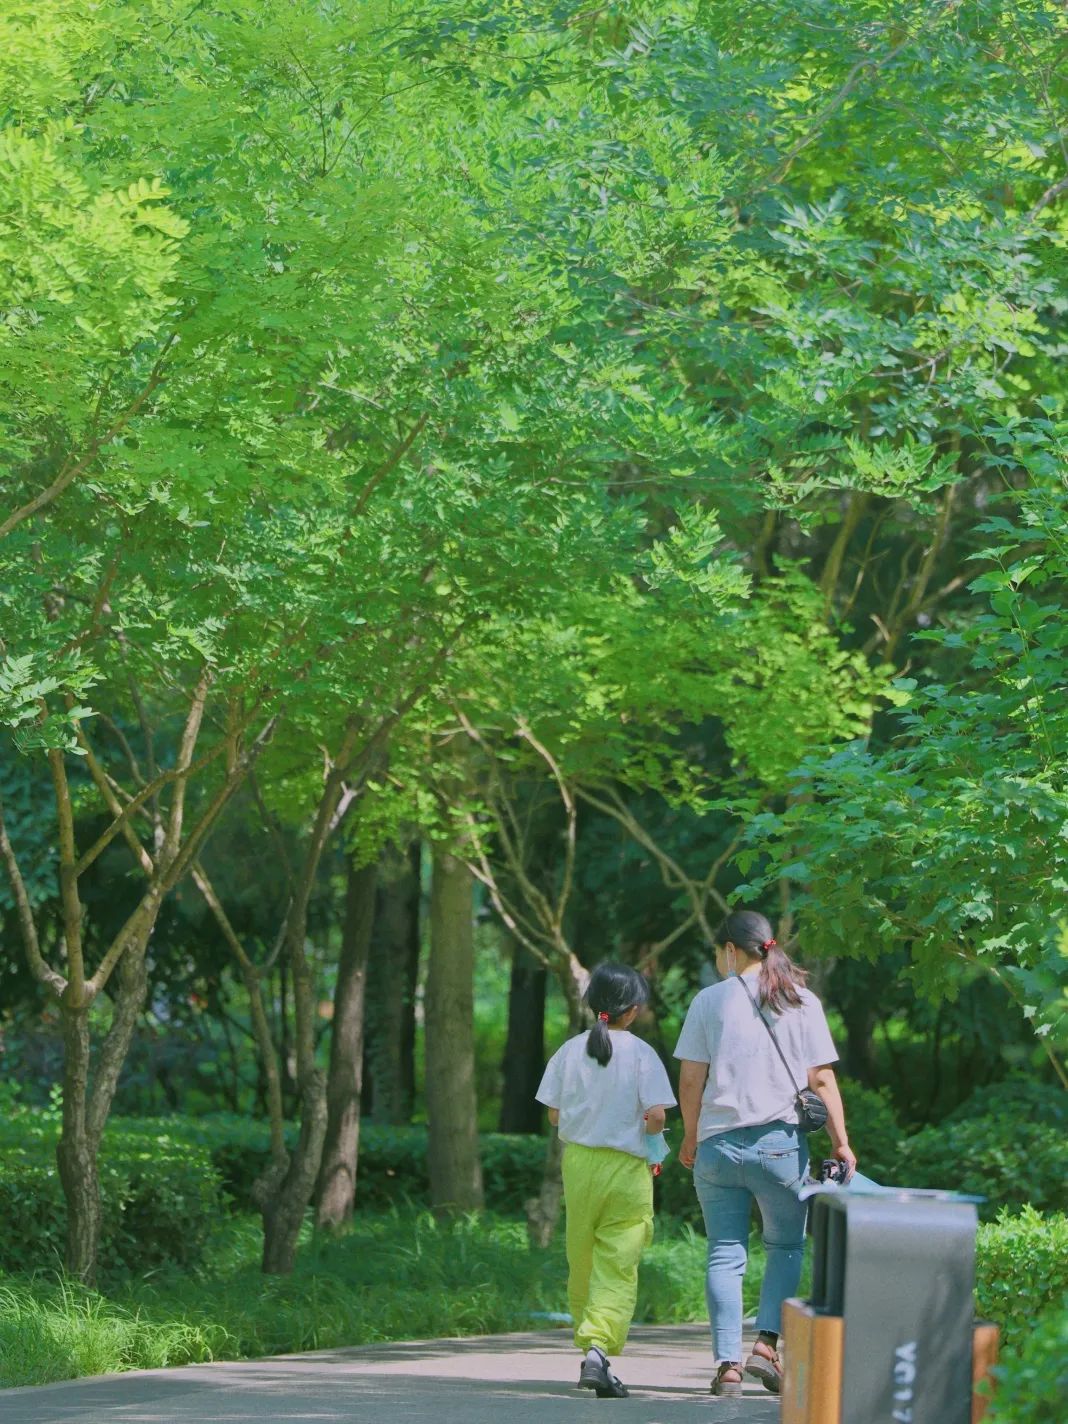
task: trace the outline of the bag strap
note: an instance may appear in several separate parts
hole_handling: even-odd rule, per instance
[[[743,975],[736,975],[760,1020],[764,1025],[783,1064],[792,1083],[794,1082],[792,1070],[779,1044],[773,1028],[764,1015],[760,1007],[745,982]],[[795,1083],[795,1095],[799,1097],[803,1089]]]

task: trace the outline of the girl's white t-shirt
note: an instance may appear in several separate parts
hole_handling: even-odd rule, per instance
[[[588,1031],[568,1040],[550,1059],[536,1094],[537,1101],[559,1110],[559,1133],[561,1141],[590,1147],[615,1149],[644,1159],[647,1151],[644,1113],[654,1106],[670,1107],[676,1103],[665,1067],[652,1047],[626,1030],[609,1030],[613,1051],[610,1061],[603,1067],[587,1053]]]
[[[743,986],[733,977],[700,991],[691,1004],[673,1055],[678,1059],[710,1064],[698,1123],[698,1141],[739,1128],[781,1121],[795,1125],[798,1120],[795,1101],[797,1088],[807,1086],[807,1069],[834,1063],[838,1058],[820,1001],[808,989],[800,989],[801,1006],[788,1008],[777,1016],[765,1007],[762,1015],[771,1026],[792,1072],[788,1075]],[[757,999],[757,975],[745,981]]]

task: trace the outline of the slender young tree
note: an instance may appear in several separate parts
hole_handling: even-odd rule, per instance
[[[435,846],[432,859],[428,971],[425,1002],[426,1102],[429,1125],[428,1160],[432,1206],[439,1213],[454,1214],[483,1206],[482,1170],[479,1155],[473,1019],[474,959],[474,882],[465,864],[445,846]]]
[[[327,1081],[327,1122],[316,1199],[316,1222],[319,1227],[340,1227],[352,1214],[356,1189],[365,1034],[364,1025],[368,955],[374,918],[377,865],[373,862],[360,868],[347,864],[345,914],[330,1034],[330,1052]]]

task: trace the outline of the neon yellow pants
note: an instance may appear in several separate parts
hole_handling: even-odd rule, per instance
[[[596,1345],[607,1355],[619,1354],[625,1343],[635,1309],[640,1256],[653,1237],[653,1200],[652,1177],[648,1164],[642,1159],[617,1150],[568,1144],[564,1151],[562,1169],[566,1215],[566,1250],[569,1269],[568,1296],[576,1344],[583,1352]]]

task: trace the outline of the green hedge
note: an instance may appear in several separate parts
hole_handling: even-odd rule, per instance
[[[100,1157],[103,1211],[100,1260],[105,1273],[144,1273],[166,1263],[187,1267],[202,1260],[214,1225],[229,1206],[244,1211],[254,1210],[251,1187],[269,1162],[269,1137],[265,1125],[229,1114],[198,1118],[111,1119]],[[0,1270],[22,1272],[59,1266],[64,1256],[65,1205],[54,1157],[58,1125],[54,1114],[20,1110],[0,1126],[0,1220],[26,1222],[26,1229],[0,1236]],[[388,1128],[368,1124],[362,1128],[356,1201],[362,1210],[380,1211],[407,1202],[424,1206],[429,1200],[426,1127]],[[480,1141],[487,1208],[516,1215],[540,1186],[547,1142],[536,1136],[485,1134]],[[296,1129],[286,1129],[290,1145],[296,1140]]]
[[[1068,1133],[1060,1126],[1008,1111],[944,1123],[925,1129],[901,1142],[899,1180],[914,1187],[950,1188],[987,1197],[980,1215],[989,1220],[1003,1207],[1017,1210],[1029,1204],[1041,1211],[1068,1211]]]
[[[1003,1344],[1013,1352],[1021,1347],[1036,1322],[1068,1296],[1068,1217],[1059,1214],[1044,1216],[1029,1207],[1015,1215],[1004,1211],[996,1222],[981,1226],[977,1242],[977,1300],[980,1317],[994,1320],[1002,1328]]]
[[[212,1232],[226,1208],[226,1194],[208,1153],[159,1125],[153,1133],[111,1124],[100,1155],[102,1210],[100,1261],[104,1275],[143,1274],[170,1263],[186,1268],[202,1261]],[[0,1270],[25,1272],[61,1266],[64,1254],[66,1207],[55,1159],[56,1122],[50,1116],[22,1113],[0,1125],[0,1221],[18,1224],[18,1229],[0,1232]]]
[[[1046,1083],[1030,1077],[1014,1077],[978,1090],[943,1120],[947,1123],[997,1116],[1043,1122],[1068,1128],[1068,1094],[1059,1085]]]
[[[193,1119],[122,1119],[123,1131],[147,1134],[160,1131],[207,1152],[237,1210],[253,1210],[252,1187],[269,1162],[269,1137],[266,1124],[231,1114],[217,1114]],[[357,1180],[357,1204],[359,1209],[384,1210],[405,1202],[424,1206],[429,1200],[427,1133],[425,1126],[389,1127],[368,1123],[361,1125]],[[547,1141],[534,1135],[482,1134],[480,1141],[487,1208],[506,1213],[521,1213],[524,1203],[540,1186]],[[294,1146],[297,1135],[295,1126],[286,1127],[287,1144]]]
[[[1047,1222],[1024,1206],[1030,1199],[1041,1211],[1064,1209],[1068,1187],[1068,1143],[1057,1126],[1006,1115],[959,1121],[931,1128],[901,1142],[885,1097],[848,1083],[844,1086],[851,1137],[863,1167],[875,1179],[918,1186],[951,1186],[988,1195],[990,1216],[1001,1206],[1024,1214],[984,1227],[981,1235],[980,1306],[1013,1334],[1067,1288],[1068,1245],[1061,1216]],[[251,1188],[268,1162],[268,1134],[264,1124],[228,1114],[186,1119],[113,1119],[100,1157],[104,1204],[101,1260],[106,1271],[146,1272],[168,1262],[189,1267],[203,1258],[213,1226],[229,1204],[243,1211],[252,1209]],[[62,1260],[65,1212],[54,1160],[55,1115],[21,1110],[0,1124],[0,1208],[5,1220],[25,1223],[25,1228],[0,1240],[0,1269],[23,1271],[56,1265]],[[429,1200],[426,1128],[389,1128],[367,1124],[362,1128],[357,1189],[357,1208],[376,1212],[407,1202],[420,1206]],[[540,1185],[546,1142],[537,1136],[483,1134],[481,1146],[487,1207],[515,1216]],[[695,1223],[701,1220],[691,1177],[672,1154],[656,1187],[658,1211]],[[810,1141],[814,1162],[830,1149],[818,1135]],[[677,1123],[669,1139],[676,1154],[681,1135]]]
[[[998,1369],[998,1386],[988,1424],[1063,1424],[1068,1413],[1068,1299],[1063,1306],[1051,1312],[1020,1340],[1017,1350]]]

